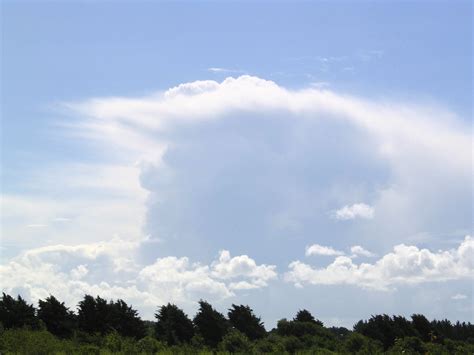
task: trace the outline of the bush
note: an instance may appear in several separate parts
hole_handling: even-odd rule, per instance
[[[255,349],[256,353],[276,353],[280,354],[285,352],[285,348],[283,344],[283,338],[276,335],[269,335],[269,336],[263,339],[261,339],[255,342]]]
[[[414,337],[403,337],[405,338],[396,339],[394,346],[390,350],[391,353],[416,354],[422,354],[426,353],[426,346],[420,338]]]
[[[165,348],[164,344],[153,337],[151,336],[147,336],[138,341],[137,346],[138,351],[142,352],[146,354],[154,354],[162,350]]]
[[[34,331],[23,329],[10,329],[2,332],[0,339],[0,353],[10,352],[24,354],[33,354],[38,355],[45,354],[50,354],[62,350],[64,346],[61,341],[56,338],[50,333],[46,331]]]
[[[121,351],[122,347],[122,339],[118,333],[116,332],[111,332],[105,336],[104,342],[104,346],[109,350],[112,352],[117,352]]]
[[[224,351],[227,351],[233,353],[250,353],[252,350],[252,345],[250,341],[244,334],[237,330],[233,330],[226,334],[219,345],[219,348]]]
[[[382,353],[382,345],[379,343],[367,337],[355,332],[349,334],[343,344],[343,350],[344,350],[352,354],[369,354]]]
[[[283,337],[283,343],[285,350],[291,353],[295,353],[296,351],[301,350],[305,347],[303,343],[300,339],[295,336],[285,336],[287,337]]]

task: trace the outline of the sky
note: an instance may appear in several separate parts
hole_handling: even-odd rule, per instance
[[[249,304],[271,329],[281,317],[291,318],[299,309],[306,308],[327,325],[347,326],[378,313],[406,315],[422,313],[431,318],[473,321],[474,240],[472,236],[472,3],[468,1],[205,2],[1,1],[1,229],[0,288],[9,294],[20,294],[32,302],[52,294],[73,309],[84,294],[123,299],[137,308],[145,319],[151,319],[158,306],[168,302],[176,303],[192,317],[199,299],[207,300],[223,313],[233,303]]]

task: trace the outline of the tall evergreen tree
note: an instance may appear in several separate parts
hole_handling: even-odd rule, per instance
[[[140,339],[146,335],[146,329],[144,323],[139,316],[137,311],[130,306],[127,305],[127,303],[120,299],[115,302],[108,305],[110,306],[109,314],[109,327],[112,328],[116,331],[121,335],[125,337],[132,337],[136,339]]]
[[[252,310],[249,306],[239,305],[232,304],[232,308],[228,312],[228,318],[232,326],[247,336],[251,340],[259,339],[264,337],[266,333],[263,323],[259,317],[255,316]]]
[[[431,325],[429,321],[424,315],[420,314],[413,314],[411,317],[413,326],[415,330],[416,330],[423,341],[430,341],[431,339],[431,335],[432,329]]]
[[[67,308],[64,303],[57,300],[54,296],[51,295],[44,300],[39,300],[39,304],[37,314],[38,318],[46,325],[48,331],[55,335],[63,338],[71,335],[75,325],[75,314]]]
[[[320,325],[321,326],[323,326],[323,322],[320,321],[314,318],[314,317],[308,310],[304,309],[298,311],[294,319],[292,320],[302,322],[308,322]]]
[[[0,300],[0,321],[5,329],[13,328],[28,327],[32,329],[36,329],[39,327],[39,323],[35,313],[36,313],[35,309],[33,305],[29,305],[19,294],[16,300],[9,295],[3,293],[2,297]]]
[[[85,295],[83,300],[78,303],[78,314],[77,316],[79,329],[91,334],[96,333],[104,334],[114,330],[110,323],[111,313],[111,307],[106,300],[98,296],[95,298],[90,295]]]
[[[125,337],[132,337],[138,339],[146,335],[145,325],[139,316],[137,311],[128,305],[122,299],[115,302],[106,300],[98,296],[95,298],[89,295],[85,295],[83,300],[79,303],[78,310],[78,321],[79,329],[89,333],[95,333],[106,334],[114,331]]]
[[[182,310],[175,305],[168,303],[167,305],[163,305],[155,315],[157,320],[156,327],[156,335],[158,339],[164,341],[169,345],[176,345],[190,341],[194,334],[194,328],[192,322]]]
[[[193,321],[196,327],[198,333],[203,337],[205,344],[215,348],[228,331],[229,327],[229,323],[224,315],[215,310],[208,302],[201,300],[199,303],[199,309]]]
[[[367,321],[360,321],[354,326],[354,330],[366,336],[379,341],[383,344],[384,350],[386,350],[393,345],[396,337],[396,333],[394,327],[394,323],[391,317],[385,314],[381,315],[377,315],[373,316]]]
[[[77,320],[78,318],[78,328],[81,330],[91,334],[98,332],[100,319],[98,315],[96,301],[93,296],[89,295],[85,295],[83,300],[80,301],[78,305]]]

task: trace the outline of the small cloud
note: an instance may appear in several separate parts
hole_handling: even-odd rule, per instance
[[[319,82],[313,82],[310,84],[312,88],[313,87],[318,89],[322,89],[330,86],[330,83],[328,82],[323,81]]]
[[[68,222],[72,220],[70,218],[60,217],[56,217],[58,218],[54,218],[53,221],[54,222]]]
[[[374,208],[364,203],[358,203],[351,205],[347,205],[335,211],[334,217],[339,220],[350,220],[358,218],[369,219],[373,219],[374,215]]]
[[[354,72],[355,70],[356,69],[352,66],[346,66],[348,67],[343,67],[342,70],[346,72]]]
[[[88,274],[89,271],[86,265],[79,264],[76,268],[75,268],[71,270],[70,274],[73,280],[79,280],[81,279]]]
[[[381,59],[384,55],[384,51],[382,50],[374,49],[376,50],[372,50],[360,51],[358,54],[358,58],[363,61],[368,61]]]
[[[306,248],[306,256],[316,255],[333,256],[339,256],[344,255],[344,252],[336,250],[331,247],[322,246],[318,244],[314,244]]]
[[[49,226],[46,224],[30,224],[25,227],[30,228],[44,228]]]
[[[244,73],[246,72],[240,69],[235,69],[219,67],[211,67],[207,69],[207,70],[214,73]]]
[[[457,294],[453,296],[452,295],[451,299],[456,300],[462,300],[467,299],[467,295],[461,294]]]
[[[355,245],[357,246],[352,246],[350,250],[354,257],[360,256],[371,257],[375,256],[376,255],[371,252],[362,247],[363,246]]]

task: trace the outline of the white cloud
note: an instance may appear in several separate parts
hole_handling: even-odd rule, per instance
[[[67,104],[66,106],[87,116],[89,120],[79,125],[91,132],[102,133],[105,137],[121,133],[113,129],[108,130],[107,127],[126,128],[128,132],[137,134],[143,138],[147,137],[142,129],[164,129],[175,122],[198,121],[210,121],[220,118],[224,118],[226,113],[242,110],[290,113],[317,118],[320,114],[327,113],[340,117],[368,130],[380,139],[380,151],[394,159],[402,152],[415,147],[428,149],[433,152],[441,153],[440,158],[448,160],[450,153],[469,146],[470,135],[455,128],[447,120],[452,120],[452,115],[437,108],[432,109],[397,103],[377,103],[328,91],[309,89],[293,91],[281,87],[273,82],[250,76],[244,75],[237,78],[228,78],[220,83],[209,80],[182,84],[165,92],[139,98],[98,98],[77,104]],[[452,156],[451,165],[467,163],[468,157],[461,153],[461,157]],[[123,144],[131,144],[130,140],[124,140]],[[146,146],[147,141],[142,141],[140,146]],[[391,149],[397,147],[396,152]]]
[[[354,139],[353,147],[364,146],[358,160],[354,181],[341,179],[341,171],[352,163],[351,157],[344,165],[340,160],[331,165],[338,146],[331,145],[320,135],[320,143],[309,153],[326,155],[315,168],[332,183],[325,191],[327,202],[344,203],[350,191],[352,198],[362,199],[371,198],[371,207],[361,203],[342,207],[334,216],[341,219],[372,218],[378,210],[372,228],[385,235],[385,240],[395,241],[402,235],[411,235],[420,230],[441,230],[433,223],[443,223],[443,232],[466,227],[466,213],[458,214],[460,200],[463,212],[468,203],[466,196],[471,182],[471,130],[453,113],[431,104],[417,105],[412,103],[367,99],[309,87],[299,90],[289,90],[271,81],[247,75],[236,78],[227,78],[221,82],[206,80],[181,84],[166,91],[136,98],[118,97],[96,98],[77,103],[65,104],[79,117],[70,128],[81,136],[99,141],[114,158],[126,156],[139,162],[144,177],[150,166],[161,166],[154,170],[156,181],[163,182],[167,173],[171,176],[177,172],[163,162],[165,155],[168,162],[174,157],[171,153],[193,146],[188,137],[176,142],[176,132],[183,127],[195,129],[222,121],[233,120],[237,115],[243,123],[246,117],[275,117],[275,122],[285,117],[291,124],[286,132],[290,138],[306,128],[302,122],[329,122],[331,130],[349,132],[344,141]],[[296,150],[295,145],[303,143],[296,138],[286,151],[272,146],[271,138],[261,141],[245,135],[246,147],[261,159],[259,167],[273,169],[272,163]],[[178,179],[146,187],[158,196],[167,196],[181,192]],[[223,142],[234,127],[234,121],[227,130],[218,130]],[[326,201],[321,198],[322,191],[314,191],[314,197],[323,205]],[[294,215],[298,226],[302,225],[298,215],[305,213],[298,209]],[[297,156],[299,162],[308,163],[308,155]],[[231,158],[235,150],[230,150],[224,159],[234,162]],[[217,178],[221,176],[203,176],[203,180]],[[240,169],[241,174],[251,174],[250,170]],[[445,201],[444,208],[440,208],[439,200]],[[282,172],[276,168],[269,175]],[[310,191],[296,191],[303,196]],[[287,210],[281,210],[281,215],[289,215]],[[204,167],[198,173],[204,175],[206,171]],[[375,237],[367,232],[367,239]],[[282,186],[274,186],[275,191]],[[153,203],[147,207],[153,209]]]
[[[344,256],[338,256],[331,264],[324,268],[317,269],[300,261],[295,261],[289,264],[289,270],[285,275],[285,280],[299,286],[306,284],[323,284],[327,285],[346,284],[366,288],[382,290],[387,290],[402,284],[417,284],[427,282],[434,282],[470,278],[474,277],[474,238],[467,236],[456,250],[433,252],[413,246],[408,246],[403,244],[395,246],[393,252],[387,254],[372,264],[367,263],[355,264],[351,258]]]
[[[147,285],[148,290],[157,294],[165,295],[170,299],[182,302],[196,301],[202,293],[217,299],[229,297],[233,295],[224,282],[211,278],[208,265],[191,264],[188,258],[184,257],[181,258],[173,257],[158,258],[155,263],[144,268],[139,273],[139,279],[142,283]]]
[[[318,244],[314,244],[312,245],[307,247],[306,250],[305,255],[308,256],[315,255],[336,256],[344,255],[344,252],[336,250],[331,247],[322,246]]]
[[[463,294],[455,294],[457,295],[453,295],[451,298],[451,299],[456,300],[462,300],[467,299],[467,295]]]
[[[353,255],[358,256],[372,257],[376,255],[371,252],[362,247],[363,246],[355,245],[357,246],[352,246],[350,250]]]
[[[232,257],[224,252],[215,262],[205,265],[192,263],[186,258],[160,258],[144,265],[129,251],[110,246],[101,247],[100,237],[116,235],[127,244],[140,241],[145,215],[153,238],[166,240],[159,248],[197,247],[182,241],[187,235],[199,245],[223,245],[232,250],[246,242],[256,249],[268,251],[269,239],[276,253],[288,252],[277,248],[301,248],[297,242],[310,228],[323,223],[325,212],[348,201],[369,201],[378,216],[362,230],[351,230],[359,244],[372,246],[401,243],[400,238],[422,231],[441,233],[470,226],[470,204],[472,132],[455,114],[435,106],[357,97],[319,88],[287,89],[273,82],[250,76],[243,76],[218,82],[209,80],[181,84],[166,91],[139,97],[103,97],[65,105],[77,115],[67,123],[68,133],[86,139],[86,146],[106,161],[90,165],[78,164],[44,169],[26,182],[32,194],[2,196],[2,240],[22,248],[43,245],[50,238],[56,244],[92,243],[92,247],[44,249],[40,256],[23,256],[4,262],[2,283],[11,290],[23,290],[34,299],[53,293],[75,301],[85,292],[99,293],[107,297],[122,297],[134,303],[154,307],[168,297],[188,298],[209,290],[214,298],[264,286],[277,275],[273,265],[258,265],[248,256]],[[405,282],[413,283],[462,277],[471,267],[467,258],[460,267],[461,255],[472,253],[465,242],[458,250],[435,253],[402,244],[373,264],[357,263],[341,254],[326,269],[316,269],[299,261],[292,263],[290,274],[297,286],[311,283],[354,284],[383,290]],[[52,223],[46,228],[24,228],[29,224],[52,221],[58,216],[71,217],[71,223]],[[212,225],[219,243],[214,243],[205,227],[206,222]],[[271,226],[278,238],[270,239],[261,223]],[[348,206],[344,216],[362,217]],[[253,233],[243,233],[247,221]],[[435,266],[444,259],[447,268]],[[55,259],[70,260],[61,266]],[[60,200],[53,200],[51,196],[65,196]],[[215,227],[222,219],[223,229]],[[350,224],[336,226],[348,229]],[[106,250],[118,250],[115,255]],[[230,235],[235,230],[239,237]],[[143,285],[146,279],[150,289]]]
[[[268,286],[268,281],[278,277],[274,265],[259,265],[252,259],[246,255],[231,257],[229,251],[221,251],[218,259],[208,265],[190,262],[188,258],[171,256],[156,259],[152,264],[143,266],[136,258],[136,252],[142,242],[117,239],[107,241],[73,246],[63,245],[54,245],[28,250],[19,256],[0,266],[0,275],[3,291],[12,294],[18,293],[30,300],[34,301],[52,294],[73,307],[86,294],[100,295],[106,298],[123,298],[132,303],[149,317],[158,305],[168,302],[174,302],[188,306],[193,305],[201,298],[212,300],[220,300],[235,296],[234,291],[254,289]]]
[[[351,205],[347,205],[335,211],[335,218],[339,220],[350,220],[358,218],[367,219],[373,219],[374,215],[374,208],[364,203],[358,203]]]
[[[272,265],[257,265],[255,261],[246,255],[231,257],[229,251],[225,250],[222,250],[219,255],[219,259],[211,264],[211,274],[218,279],[227,280],[235,279],[241,277],[246,277],[250,279],[245,281],[234,283],[232,287],[237,289],[248,288],[257,288],[266,286],[268,281],[277,278],[276,266]]]
[[[53,219],[53,222],[70,222],[72,219],[71,218],[61,217],[57,217]]]
[[[221,67],[211,67],[207,69],[207,70],[214,73],[225,73],[227,74],[232,73],[244,73],[244,71],[239,69],[233,69]]]
[[[75,268],[72,269],[70,273],[72,279],[75,280],[79,280],[86,276],[89,271],[87,268],[87,266],[85,265],[80,264]]]

